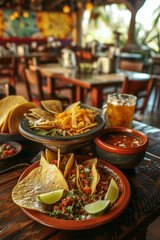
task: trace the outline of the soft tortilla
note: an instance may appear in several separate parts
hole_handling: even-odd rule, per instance
[[[23,117],[24,117],[24,113],[25,113],[29,112],[31,108],[37,108],[35,107],[39,108],[38,107],[36,104],[31,102],[26,102],[28,103],[24,103],[19,105],[11,111],[11,112],[9,116],[8,122],[9,130],[10,133],[15,133],[19,131],[19,124]]]
[[[14,106],[25,103],[25,102],[29,102],[22,96],[16,95],[12,95],[8,96],[4,98],[1,100],[0,101],[0,128],[2,124],[6,117],[8,113]]]
[[[38,201],[37,195],[38,195],[51,192],[57,190],[64,189],[68,191],[69,189],[68,185],[63,175],[59,169],[53,164],[45,164],[42,166],[38,167],[34,169],[21,181],[15,186],[12,192],[12,198],[15,203],[20,206],[29,209],[31,209],[46,213],[49,212],[44,208],[43,204]]]

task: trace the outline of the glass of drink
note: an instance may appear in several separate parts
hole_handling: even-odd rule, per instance
[[[108,94],[107,99],[106,119],[106,123],[108,127],[119,126],[121,126],[131,128],[132,126],[132,122],[134,114],[137,98],[138,97],[128,94],[114,93],[112,94]]]

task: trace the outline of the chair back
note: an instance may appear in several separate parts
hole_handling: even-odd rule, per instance
[[[24,70],[24,77],[26,85],[28,95],[29,99],[29,101],[33,101],[31,102],[37,101],[44,100],[44,96],[42,88],[42,78],[39,70],[38,69],[32,70],[31,70],[27,68],[25,69]]]
[[[136,106],[135,113],[139,113],[137,120],[142,121],[143,116],[145,111],[150,94],[154,83],[154,78],[152,75],[151,78],[148,80],[131,80],[127,78],[129,77],[125,77],[124,81],[122,85],[122,89],[121,91],[122,93],[126,93],[131,94],[137,96],[137,102]]]
[[[134,62],[125,60],[121,60],[119,63],[119,69],[122,70],[130,71],[139,72],[143,72],[144,67],[144,63],[140,62]]]

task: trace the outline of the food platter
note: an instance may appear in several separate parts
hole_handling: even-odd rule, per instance
[[[121,194],[118,200],[112,209],[108,212],[103,215],[96,217],[88,219],[80,220],[67,220],[57,219],[37,211],[28,209],[21,207],[22,211],[28,216],[35,221],[44,225],[47,226],[58,229],[71,230],[80,230],[92,228],[99,226],[111,221],[117,217],[124,211],[128,204],[130,199],[130,194],[131,194],[129,182],[128,181],[124,174],[118,169],[112,165],[100,159],[98,159],[98,161],[101,165],[103,167],[110,170],[112,172],[117,175],[117,176],[120,180],[121,184]],[[39,166],[39,161],[33,164],[24,171],[19,179],[19,181],[20,181],[25,177],[34,169]],[[90,158],[89,156],[76,155],[77,162],[78,161],[86,160]]]

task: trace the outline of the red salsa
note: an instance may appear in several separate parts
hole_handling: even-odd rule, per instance
[[[103,135],[101,139],[106,143],[110,145],[111,145],[124,148],[132,148],[137,147],[143,144],[143,141],[139,138],[133,135],[124,133],[114,132],[116,133],[111,133],[104,135]]]

